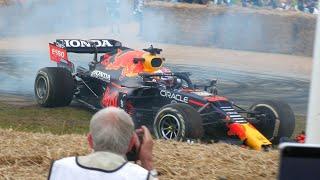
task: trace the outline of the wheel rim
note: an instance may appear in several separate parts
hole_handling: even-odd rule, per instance
[[[257,111],[261,113],[266,115],[266,121],[264,121],[265,123],[270,125],[270,123],[274,124],[273,123],[277,118],[276,114],[273,111],[273,110],[268,107],[262,106],[260,106],[256,108],[255,111]]]
[[[165,115],[160,119],[160,129],[159,129],[161,134],[164,139],[178,139],[178,135],[180,131],[180,123],[178,119],[178,118],[173,115],[169,114]]]
[[[258,105],[254,110],[266,115],[265,121],[262,121],[262,124],[259,126],[266,127],[267,127],[273,131],[271,132],[270,130],[267,134],[267,132],[264,132],[264,133],[270,141],[270,138],[273,138],[274,134],[275,125],[275,121],[278,119],[278,115],[272,107],[270,107],[262,105]],[[261,129],[262,131],[266,131],[266,129]]]
[[[44,77],[39,77],[36,84],[36,89],[37,95],[40,99],[44,99],[47,95],[48,91],[47,93],[48,88],[47,81]]]

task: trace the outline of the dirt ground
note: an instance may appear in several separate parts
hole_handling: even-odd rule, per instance
[[[160,179],[220,179],[246,180],[255,179],[276,179],[277,175],[278,161],[278,151],[273,150],[269,152],[260,152],[226,144],[218,143],[208,145],[195,143],[191,144],[181,142],[167,141],[160,141],[155,141],[154,156],[155,165],[160,175]],[[87,145],[85,135],[64,135],[60,136],[49,134],[16,132],[16,131],[0,129],[0,179],[46,179],[51,161],[69,156],[75,156],[84,155],[90,152]]]
[[[24,107],[32,105],[36,104],[35,103],[32,97],[27,97],[27,96],[12,94],[4,93],[0,93],[0,102],[5,104],[17,106],[15,107]]]

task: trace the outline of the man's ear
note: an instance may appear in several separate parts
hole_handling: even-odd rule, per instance
[[[136,133],[134,133],[131,138],[130,141],[127,152],[130,152],[133,148],[134,147],[138,145],[139,145],[139,141],[137,136]]]
[[[91,133],[90,132],[87,136],[88,143],[91,149],[93,149],[93,138]]]

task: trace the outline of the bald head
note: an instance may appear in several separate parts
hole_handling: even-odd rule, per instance
[[[107,151],[115,153],[122,155],[126,154],[132,136],[134,131],[134,125],[131,117],[123,110],[119,108],[112,107],[108,107],[97,112],[92,118],[90,122],[90,132],[92,136],[93,142],[93,149],[96,151]]]

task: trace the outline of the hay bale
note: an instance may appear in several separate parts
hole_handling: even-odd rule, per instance
[[[190,144],[182,142],[159,140],[155,141],[154,155],[155,165],[159,172],[161,179],[276,179],[278,164],[278,151],[264,152],[260,152],[246,149],[221,143],[205,145],[206,144]],[[46,179],[51,161],[68,156],[84,155],[90,152],[87,145],[86,138],[84,135],[63,135],[61,136],[49,134],[18,132],[17,131],[0,129],[0,179],[23,179],[27,177],[31,179]]]
[[[160,2],[149,2],[146,6],[142,23],[144,39],[153,42],[169,43],[196,46],[210,46],[227,49],[245,50],[263,52],[292,54],[297,55],[311,56],[313,51],[314,38],[316,21],[316,16],[310,14],[293,11],[283,11],[258,8],[245,8],[237,6],[230,7],[220,6],[209,6],[192,4]]]

